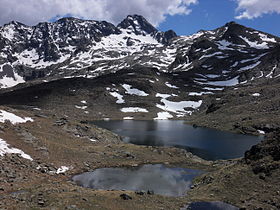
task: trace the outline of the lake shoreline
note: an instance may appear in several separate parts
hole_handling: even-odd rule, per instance
[[[183,207],[188,203],[195,201],[223,201],[239,207],[246,207],[250,209],[256,207],[271,208],[271,204],[262,202],[268,198],[269,193],[261,193],[268,187],[277,188],[276,182],[279,178],[278,169],[272,171],[270,176],[266,176],[263,182],[263,175],[254,173],[251,166],[241,159],[218,161],[206,161],[184,150],[170,147],[141,146],[123,143],[119,137],[109,131],[68,118],[45,114],[35,115],[28,111],[8,109],[24,116],[30,116],[34,117],[34,122],[14,126],[6,122],[1,130],[5,133],[0,136],[15,147],[20,148],[35,160],[31,162],[15,155],[7,155],[1,158],[0,166],[7,170],[0,173],[1,180],[8,180],[1,185],[0,195],[2,199],[1,208],[9,207],[36,208],[53,208],[51,207],[62,208],[68,207],[104,209],[129,209],[133,208],[158,209],[166,208],[175,209]],[[133,167],[143,164],[157,164],[162,163],[171,166],[204,170],[209,172],[196,178],[191,191],[185,196],[180,198],[173,198],[157,195],[140,195],[130,191],[113,191],[88,189],[77,186],[70,180],[73,175],[99,168],[128,166]],[[66,166],[70,169],[60,174],[53,174],[62,166]],[[119,195],[127,193],[133,200],[123,200]],[[96,141],[91,141],[87,136],[94,136]],[[278,197],[272,196],[274,200]]]

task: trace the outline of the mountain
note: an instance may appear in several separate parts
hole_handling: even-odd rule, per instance
[[[82,20],[75,18],[64,18],[52,23],[40,23],[35,26],[27,26],[15,21],[0,27],[0,196],[0,209],[36,209],[40,208],[79,209],[185,209],[190,202],[217,200],[212,205],[220,205],[224,202],[234,205],[241,209],[280,209],[279,183],[280,179],[280,111],[280,41],[278,37],[231,22],[219,28],[208,31],[202,30],[190,36],[177,36],[173,30],[161,32],[139,15],[130,15],[117,25],[102,21]],[[210,139],[199,127],[213,128],[237,133],[258,135],[263,141],[246,152],[244,158],[225,160],[206,161],[185,150],[172,147],[141,146],[122,142],[125,138],[95,126],[93,120],[141,120],[180,119],[197,129],[186,136],[178,136],[187,140],[194,135],[201,135],[209,140],[208,144],[217,151],[223,148],[215,139],[215,135],[209,129]],[[114,168],[123,167],[136,169],[144,164],[158,164],[163,163],[185,172],[178,167],[203,170],[204,172],[189,185],[184,187],[190,188],[187,195],[177,198],[160,195],[153,195],[153,189],[146,191],[102,190],[92,190],[76,185],[70,181],[73,176],[100,168]],[[191,151],[197,150],[201,154],[207,153],[199,141],[189,147]],[[160,123],[148,123],[145,129],[149,131],[156,130]],[[233,137],[236,146],[232,149],[248,149]],[[143,142],[152,141],[143,136]],[[169,131],[163,129],[162,135]],[[129,126],[130,122],[123,122]]]
[[[160,32],[140,15],[129,16],[116,26],[104,21],[91,21],[72,18],[63,18],[53,23],[41,23],[32,27],[16,22],[9,23],[0,28],[0,84],[3,89],[23,82],[39,78],[50,79],[80,76],[93,77],[109,72],[131,67],[138,65],[157,68],[164,72],[188,72],[193,76],[192,80],[197,83],[215,83],[220,81],[237,80],[242,82],[264,76],[276,76],[280,73],[277,66],[279,47],[279,38],[271,35],[248,28],[235,23],[231,22],[220,28],[210,31],[201,31],[191,36],[177,36],[174,31]],[[257,70],[263,67],[263,62],[269,60],[270,66],[266,63],[263,71]]]
[[[280,58],[280,38],[275,36],[240,25],[234,22],[230,22],[219,28],[208,31],[202,30],[190,36],[177,36],[174,31],[160,32],[143,17],[138,15],[130,15],[116,26],[104,21],[81,20],[76,18],[63,18],[53,23],[43,23],[30,27],[17,22],[12,22],[0,28],[0,66],[1,104],[16,104],[44,107],[62,112],[73,113],[77,111],[77,107],[83,107],[77,114],[98,118],[113,118],[134,117],[143,119],[164,118],[184,118],[199,110],[204,110],[209,114],[222,105],[214,105],[210,98],[214,98],[228,90],[237,86],[263,83],[278,78],[280,74],[279,62]],[[67,100],[71,107],[67,112],[62,102]],[[80,102],[86,98],[91,105],[83,106]],[[109,107],[105,114],[103,107]],[[130,107],[134,109],[125,109]]]
[[[106,62],[123,59],[132,55],[132,53],[142,51],[143,49],[165,44],[176,35],[174,31],[160,32],[145,20],[142,16],[135,15],[129,16],[117,26],[104,21],[87,21],[74,18],[64,18],[52,23],[40,23],[36,26],[30,27],[17,22],[12,22],[0,28],[0,66],[1,70],[0,81],[2,88],[10,87],[19,83],[37,78],[46,77],[56,77],[60,75],[68,76],[77,74],[83,75],[90,69],[91,77],[96,74],[92,72],[103,68]]]

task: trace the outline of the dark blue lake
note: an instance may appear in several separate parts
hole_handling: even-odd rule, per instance
[[[245,151],[251,148],[251,146],[260,142],[264,138],[259,136],[243,135],[220,131],[214,129],[202,128],[201,127],[195,128],[192,126],[184,124],[184,121],[173,121],[169,120],[153,121],[144,121],[124,120],[122,121],[94,121],[93,124],[109,130],[122,136],[124,141],[130,143],[139,145],[160,146],[173,146],[185,149],[200,157],[208,160],[227,159],[238,158],[243,156]]]

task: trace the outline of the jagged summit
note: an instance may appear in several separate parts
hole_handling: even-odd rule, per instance
[[[146,20],[143,16],[137,15],[128,15],[118,26],[119,28],[126,29],[130,30],[137,35],[144,35],[154,33],[158,31],[155,27]]]
[[[174,31],[170,30],[165,32],[160,32],[142,16],[140,15],[128,15],[121,23],[116,26],[121,30],[126,30],[128,34],[144,35],[142,36],[150,35],[156,39],[159,42],[163,44],[167,44],[172,38],[177,37],[177,35]]]

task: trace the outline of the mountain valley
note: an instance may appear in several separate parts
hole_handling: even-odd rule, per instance
[[[219,28],[208,31],[202,30],[190,36],[179,36],[172,30],[161,32],[140,15],[130,15],[116,26],[104,21],[83,20],[75,18],[63,18],[54,22],[28,26],[14,21],[0,27],[0,187],[1,209],[18,208],[93,209],[179,209],[194,201],[223,201],[234,205],[242,209],[279,209],[280,197],[279,181],[280,161],[279,155],[280,99],[280,37],[230,22]],[[182,149],[170,147],[141,146],[124,143],[122,137],[92,124],[94,120],[168,120],[182,120],[195,127],[206,127],[236,133],[264,136],[265,140],[248,150],[243,157],[231,160],[206,161]],[[93,190],[79,187],[70,180],[73,175],[103,167],[135,167],[145,164],[162,163],[175,167],[186,167],[204,170],[208,172],[196,178],[190,191],[183,197],[172,197],[146,194],[142,195],[129,191],[105,190]],[[124,200],[119,196],[123,193],[131,196],[132,200]]]

